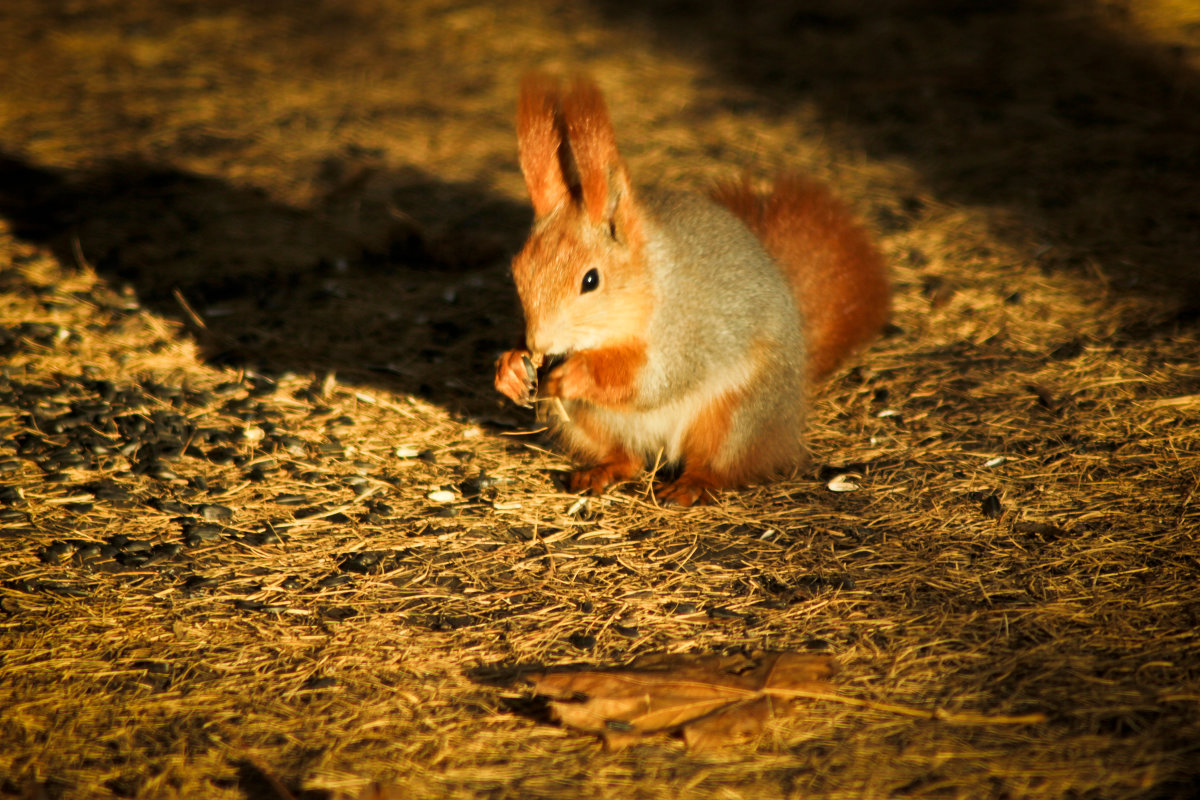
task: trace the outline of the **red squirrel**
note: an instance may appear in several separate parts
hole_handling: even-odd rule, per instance
[[[767,193],[756,192],[749,181],[719,185],[709,197],[634,187],[616,145],[615,135],[602,94],[591,80],[580,78],[566,85],[548,75],[532,74],[522,82],[517,115],[519,158],[535,214],[531,235],[511,266],[526,324],[524,343],[497,359],[495,388],[519,405],[556,397],[549,422],[552,433],[585,467],[567,475],[567,488],[596,494],[656,463],[681,467],[677,478],[654,491],[659,503],[685,505],[712,502],[715,492],[781,475],[806,461],[803,433],[809,388],[834,370],[848,354],[876,335],[890,314],[890,292],[883,259],[864,230],[822,184],[793,175],[779,176]],[[548,370],[539,387],[535,370],[545,362]]]

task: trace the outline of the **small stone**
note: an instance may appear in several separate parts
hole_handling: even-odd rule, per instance
[[[242,599],[238,599],[234,601],[234,606],[240,610],[259,611],[265,609],[265,604],[259,601],[255,601]]]
[[[666,606],[666,610],[670,613],[677,615],[689,615],[697,613],[697,606],[691,603],[681,602],[677,603],[671,603]]]
[[[293,513],[296,519],[304,519],[318,517],[326,513],[328,509],[320,505],[308,506],[296,509]]]
[[[122,552],[117,554],[116,560],[124,566],[136,569],[145,565],[152,559],[150,553],[140,553]]]
[[[224,530],[220,526],[194,523],[184,526],[184,542],[191,547],[206,543],[222,542]]]
[[[993,493],[984,498],[981,504],[981,511],[984,516],[991,519],[997,519],[1001,517],[1004,511],[1003,506],[998,495]]]
[[[358,615],[358,610],[351,606],[326,606],[319,609],[321,615],[326,618],[336,621],[344,620]]]
[[[192,510],[190,505],[176,501],[157,497],[153,497],[146,501],[146,504],[152,508],[167,513],[183,515],[184,514],[190,514]]]
[[[248,544],[255,546],[282,544],[283,539],[275,530],[272,526],[267,525],[263,531],[258,532],[247,535],[244,540]]]
[[[342,561],[339,566],[343,571],[364,574],[371,572],[374,567],[376,567],[387,553],[376,551],[364,551],[353,555]]]
[[[706,613],[710,619],[721,620],[739,620],[743,618],[743,615],[723,607],[718,606],[706,608]]]
[[[572,645],[581,650],[589,651],[595,648],[597,640],[595,636],[588,634],[580,633],[576,633],[569,636],[569,641]]]
[[[197,509],[197,513],[203,518],[209,520],[217,520],[222,521],[231,519],[234,514],[233,509],[227,506],[215,504],[202,504]]]
[[[172,481],[181,479],[180,475],[162,463],[153,463],[145,470],[145,474],[158,480],[165,481]]]
[[[238,455],[237,451],[230,447],[224,446],[218,446],[208,450],[207,457],[210,462],[217,465],[226,465],[233,464]]]
[[[74,560],[81,563],[93,559],[98,558],[101,554],[101,546],[94,543],[89,543],[80,547],[74,554]]]
[[[215,587],[219,582],[218,578],[209,576],[191,575],[184,580],[184,591],[194,591],[200,589]]]
[[[175,558],[181,552],[182,547],[179,543],[173,542],[167,542],[154,545],[151,551],[154,555],[167,559]]]
[[[395,509],[389,504],[385,502],[377,500],[368,500],[367,505],[368,509],[373,513],[382,516],[389,516],[395,514]]]
[[[52,543],[40,551],[38,555],[40,559],[44,562],[52,564],[58,564],[70,558],[74,555],[77,549],[74,545],[66,542],[57,541]]]
[[[306,453],[304,441],[297,437],[290,435],[281,435],[276,438],[278,446],[290,454],[298,456],[303,455]]]

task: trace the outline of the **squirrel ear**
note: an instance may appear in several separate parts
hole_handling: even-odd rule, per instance
[[[627,171],[617,149],[614,131],[603,96],[594,82],[585,78],[576,78],[562,101],[562,111],[568,139],[578,173],[582,203],[592,223],[608,222],[617,229],[624,229],[628,221],[633,199]]]
[[[517,127],[520,165],[529,191],[536,217],[541,217],[569,199],[572,194],[564,168],[565,147],[561,105],[562,99],[559,81],[543,73],[535,72],[526,75],[521,83],[517,116]]]

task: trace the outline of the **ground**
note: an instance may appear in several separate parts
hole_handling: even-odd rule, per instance
[[[358,0],[281,4],[188,0],[6,0],[0,20],[0,797],[352,797],[373,780],[405,797],[1188,798],[1200,795],[1200,369],[1200,12],[1185,0],[872,0],[641,5]],[[555,478],[569,463],[529,431],[535,421],[491,390],[492,361],[521,328],[507,263],[530,221],[512,127],[517,84],[528,68],[590,72],[609,96],[620,142],[636,180],[702,189],[714,179],[798,169],[828,181],[874,232],[891,265],[896,305],[888,332],[817,393],[811,416],[812,466],[787,480],[725,494],[713,507],[660,509],[645,478],[583,503]],[[650,653],[715,655],[762,649],[830,654],[839,696],[876,705],[804,700],[746,746],[699,754],[661,737],[615,752],[552,722],[521,676],[561,665],[615,666]],[[939,712],[939,721],[888,711],[888,705]]]

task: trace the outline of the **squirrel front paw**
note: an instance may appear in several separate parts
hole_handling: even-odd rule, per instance
[[[550,371],[542,382],[541,395],[548,397],[556,397],[564,400],[573,399],[590,399],[595,392],[595,383],[586,359],[579,354],[569,358]]]
[[[496,362],[495,388],[518,405],[528,407],[532,405],[537,386],[537,372],[531,353],[525,349],[513,349],[502,354]]]

